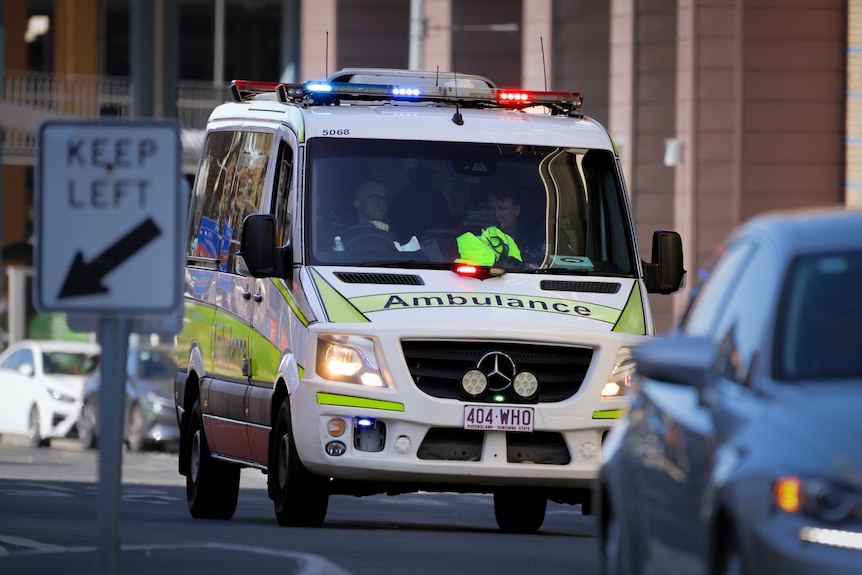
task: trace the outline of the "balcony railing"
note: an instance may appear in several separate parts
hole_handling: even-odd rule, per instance
[[[130,78],[81,75],[57,75],[48,73],[18,72],[5,72],[3,98],[6,103],[24,106],[48,113],[92,119],[108,116],[119,119],[128,118],[132,110],[132,84]],[[177,87],[177,114],[180,125],[184,132],[191,133],[204,130],[209,113],[228,98],[226,87],[216,87],[207,82],[179,81]],[[35,156],[36,131],[4,127],[3,138],[3,162],[33,164]],[[184,138],[184,171],[194,170],[200,151],[193,144],[185,146],[185,142],[199,142],[198,138]]]

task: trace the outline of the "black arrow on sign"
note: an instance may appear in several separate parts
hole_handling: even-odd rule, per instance
[[[161,231],[152,219],[148,218],[108,248],[89,263],[85,263],[81,251],[77,253],[57,299],[105,293],[109,290],[101,283],[104,277],[161,234]]]

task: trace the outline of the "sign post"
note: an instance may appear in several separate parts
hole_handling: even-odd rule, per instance
[[[38,143],[38,167],[35,194],[37,241],[34,260],[37,276],[34,286],[36,307],[43,312],[66,311],[71,319],[96,317],[101,351],[99,496],[98,523],[99,571],[106,574],[118,573],[119,521],[126,370],[129,333],[137,325],[173,325],[179,330],[177,319],[182,312],[182,248],[186,211],[185,194],[181,193],[181,149],[178,124],[172,121],[110,122],[50,121],[41,125]]]
[[[185,209],[179,191],[181,147],[176,122],[94,122],[48,121],[40,129],[37,211],[38,241],[35,257],[39,277],[36,283],[37,306],[42,310],[103,315],[140,315],[169,313],[181,307],[182,270],[179,247],[182,242]]]

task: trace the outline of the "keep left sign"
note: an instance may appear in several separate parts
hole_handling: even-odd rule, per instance
[[[35,300],[39,310],[116,315],[138,315],[171,313],[180,309],[182,300],[182,249],[185,209],[180,186],[181,147],[178,124],[170,121],[105,122],[49,121],[39,129],[35,224],[37,229]]]

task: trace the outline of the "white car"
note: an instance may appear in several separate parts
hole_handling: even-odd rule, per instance
[[[99,366],[100,347],[96,344],[80,342],[24,340],[13,344],[0,355],[0,434],[26,435],[32,447],[47,446],[51,438],[75,437],[83,391],[87,376]]]

